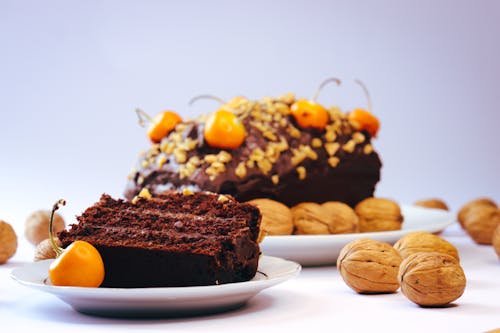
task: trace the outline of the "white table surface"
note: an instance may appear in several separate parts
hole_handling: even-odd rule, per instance
[[[0,332],[87,332],[91,330],[95,332],[163,331],[194,332],[226,331],[239,332],[243,331],[264,332],[272,331],[287,332],[311,332],[315,331],[342,332],[374,331],[379,332],[482,332],[500,327],[500,262],[491,246],[481,246],[474,244],[456,224],[447,228],[442,235],[459,249],[461,260],[467,279],[467,285],[464,295],[451,306],[444,308],[421,308],[407,300],[401,292],[382,295],[359,295],[348,288],[339,275],[335,267],[304,268],[298,277],[259,293],[243,308],[227,313],[190,318],[170,319],[146,319],[138,320],[99,318],[80,314],[54,296],[19,285],[9,277],[11,269],[31,262],[33,248],[19,236],[20,246],[16,255],[6,264],[0,266]]]

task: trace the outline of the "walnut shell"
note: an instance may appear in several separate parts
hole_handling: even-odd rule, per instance
[[[39,210],[34,212],[26,219],[25,224],[25,236],[30,243],[34,245],[38,245],[42,240],[48,239],[49,235],[49,223],[50,219],[51,211],[47,210]],[[54,233],[57,233],[61,231],[65,228],[65,221],[59,214],[55,213],[54,215],[53,228]]]
[[[394,292],[399,288],[398,271],[402,259],[398,252],[389,244],[369,239],[357,239],[344,247],[341,251],[337,260],[337,268],[340,274],[348,286],[355,291],[359,293],[387,293]]]
[[[367,198],[356,205],[355,211],[359,218],[360,232],[388,231],[393,230],[400,230],[403,219],[399,205],[394,201],[388,199],[378,198]]]
[[[464,227],[464,223],[467,216],[471,208],[475,207],[476,206],[488,206],[492,207],[497,208],[497,204],[491,199],[487,198],[478,198],[467,203],[460,209],[458,213],[457,218],[461,226]]]
[[[478,244],[492,244],[493,234],[498,225],[500,225],[500,209],[486,205],[477,205],[470,208],[468,211],[464,221],[464,228],[471,238]]]
[[[458,250],[448,241],[436,235],[426,232],[412,232],[405,235],[394,244],[394,247],[404,259],[415,253],[424,252],[435,252],[447,254],[452,256],[456,259],[459,260]]]
[[[262,215],[261,228],[267,235],[288,235],[292,234],[294,226],[293,221],[292,214],[289,208],[285,205],[279,202],[273,200],[262,198],[264,199],[255,199],[248,202],[258,207]]]
[[[432,199],[426,199],[420,200],[415,202],[414,205],[427,208],[440,209],[444,210],[449,211],[448,205],[442,200],[440,199],[434,198],[430,198]]]
[[[294,206],[291,210],[296,234],[333,234],[354,232],[357,231],[358,217],[355,215],[350,207],[342,203],[332,202],[326,203],[322,205],[310,202],[305,202]]]
[[[0,221],[0,264],[3,264],[14,255],[17,249],[17,237],[14,230],[11,225],[1,220]]]
[[[493,245],[496,252],[500,260],[500,224],[495,230],[493,237]]]
[[[56,253],[53,248],[51,244],[49,239],[45,239],[38,244],[35,250],[34,257],[33,261],[39,261],[49,259],[55,259],[56,257]],[[60,240],[56,237],[55,236],[54,240],[57,246],[61,247],[61,243]]]
[[[359,232],[359,219],[353,209],[348,205],[344,203],[340,202],[330,201],[331,202],[326,202],[321,205],[322,210],[329,216],[330,222],[330,229],[332,234],[336,234],[355,233]]]
[[[400,266],[398,277],[401,284],[401,292],[411,301],[422,306],[442,306],[454,301],[462,295],[465,289],[466,283],[466,278],[464,272],[459,263],[455,258],[447,254],[428,252],[411,254],[408,258],[404,259]]]

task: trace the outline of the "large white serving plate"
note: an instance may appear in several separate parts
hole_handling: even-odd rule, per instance
[[[425,208],[407,205],[401,207],[404,220],[401,230],[393,231],[348,234],[330,235],[301,235],[279,236],[266,236],[261,244],[262,254],[280,257],[297,262],[304,266],[330,265],[335,264],[338,256],[342,247],[354,240],[361,238],[367,238],[387,242],[393,244],[404,235],[412,231],[416,231],[439,232],[455,221],[455,217],[449,212],[442,210]]]
[[[301,266],[297,263],[270,256],[262,256],[259,261],[258,273],[251,281],[210,286],[159,288],[89,288],[52,286],[48,281],[48,268],[52,260],[47,260],[28,264],[12,271],[11,277],[23,285],[55,295],[78,311],[86,314],[102,316],[131,317],[161,317],[188,316],[221,312],[235,309],[242,306],[251,298],[261,291],[287,280],[299,274]]]

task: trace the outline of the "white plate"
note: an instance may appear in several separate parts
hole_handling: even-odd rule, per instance
[[[455,221],[455,217],[449,212],[442,210],[403,205],[401,207],[404,220],[401,230],[393,231],[362,233],[331,235],[301,235],[279,236],[266,236],[261,244],[262,254],[275,256],[295,261],[305,266],[330,265],[335,264],[338,256],[343,246],[356,239],[361,238],[369,238],[394,244],[397,240],[410,231],[425,231],[434,233],[442,230]]]
[[[262,256],[259,261],[258,274],[251,280],[246,282],[232,283],[213,286],[180,287],[164,288],[97,288],[63,287],[53,286],[47,283],[47,273],[51,260],[32,263],[12,270],[11,277],[23,285],[52,294],[73,307],[76,311],[92,315],[126,317],[158,317],[188,316],[220,312],[235,309],[242,306],[251,298],[264,289],[285,281],[297,275],[302,267],[297,263],[274,257]]]

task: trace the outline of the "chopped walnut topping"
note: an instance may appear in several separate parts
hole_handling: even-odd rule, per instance
[[[356,144],[354,140],[349,140],[349,141],[345,143],[342,147],[343,150],[347,152],[352,153],[354,151]]]
[[[245,177],[247,172],[246,169],[245,164],[244,162],[240,162],[237,166],[235,170],[235,173],[237,177],[241,178]]]
[[[354,134],[353,132],[352,138],[356,144],[360,144],[364,142],[365,140],[365,136],[360,132],[355,132]]]
[[[257,165],[261,172],[266,175],[271,171],[272,167],[272,163],[267,159],[263,159],[259,161],[257,161]]]
[[[187,188],[185,188],[182,190],[182,194],[186,196],[193,195],[194,193],[194,192]]]
[[[332,142],[334,143],[325,143],[324,145],[325,149],[327,152],[329,156],[333,156],[337,152],[340,147],[340,144],[336,142]]]
[[[295,94],[291,93],[287,93],[287,94],[281,96],[277,98],[278,101],[287,104],[292,104],[295,100]]]
[[[218,159],[217,155],[213,154],[208,154],[204,157],[204,161],[210,164],[216,162]]]
[[[305,179],[306,177],[306,171],[305,167],[301,166],[300,166],[296,168],[296,170],[298,174],[298,178],[301,180]]]
[[[141,161],[141,164],[142,168],[146,168],[150,165],[149,164],[148,160],[145,159]]]
[[[147,188],[143,188],[139,193],[139,194],[134,197],[131,202],[135,205],[139,200],[139,198],[142,198],[148,200],[152,198],[152,196],[148,189]]]
[[[157,158],[157,159],[156,163],[158,168],[161,169],[163,165],[167,162],[168,159],[166,155],[164,154],[160,154]]]
[[[334,168],[339,164],[340,160],[338,157],[330,157],[329,159],[328,157],[328,162],[331,167]]]
[[[285,127],[287,124],[287,122],[285,118],[283,118],[279,121],[279,124],[281,127]]]
[[[295,127],[291,125],[289,125],[286,130],[288,134],[297,139],[301,137],[301,132]]]
[[[137,183],[138,185],[142,185],[144,182],[144,178],[143,176],[139,176],[137,179]]]
[[[176,161],[178,163],[185,163],[187,158],[186,152],[183,150],[179,148],[175,148],[173,153]]]
[[[372,153],[373,152],[373,148],[371,144],[366,144],[363,149],[364,154],[368,155]]]
[[[272,175],[271,180],[273,184],[277,185],[279,182],[279,176],[277,174],[273,174],[275,175]]]
[[[322,142],[321,139],[317,138],[313,138],[311,144],[314,148],[318,148],[322,146]]]
[[[219,195],[217,201],[222,203],[227,201],[230,199],[227,196],[223,195]]]
[[[230,162],[232,160],[232,156],[229,152],[222,150],[217,154],[217,159],[219,162],[226,163]]]

